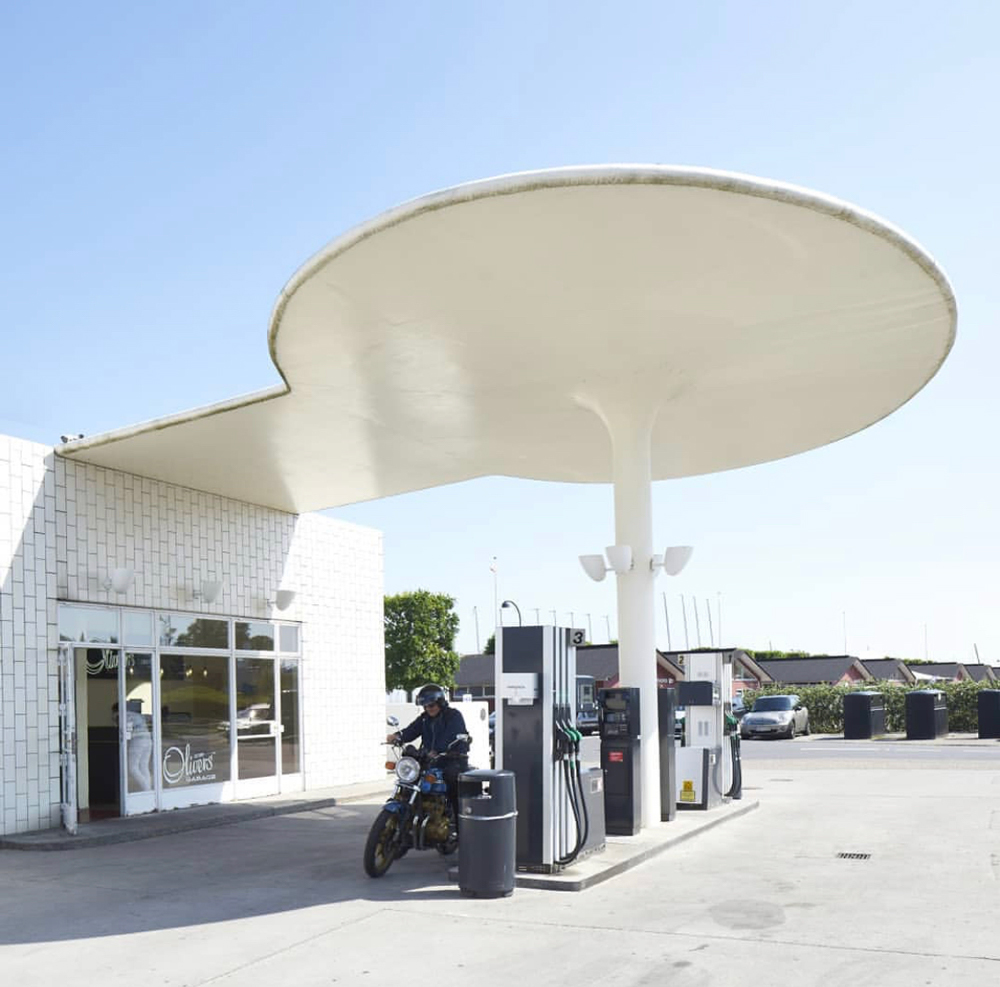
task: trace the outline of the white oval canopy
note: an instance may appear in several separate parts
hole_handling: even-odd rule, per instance
[[[588,483],[611,481],[611,446],[603,422],[587,406],[595,396],[656,404],[658,411],[652,438],[652,476],[661,479],[713,472],[777,459],[837,440],[876,422],[911,398],[937,371],[954,341],[955,305],[947,280],[927,254],[895,228],[845,203],[792,186],[716,171],[658,166],[594,166],[513,175],[451,188],[407,203],[342,236],[308,262],[285,287],[272,316],[269,346],[286,386],[64,445],[62,455],[294,512],[325,508],[491,474]]]

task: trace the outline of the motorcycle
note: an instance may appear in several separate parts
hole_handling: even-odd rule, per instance
[[[433,848],[443,855],[453,854],[458,848],[457,822],[448,794],[441,763],[453,754],[451,749],[461,743],[469,744],[471,737],[460,733],[445,752],[428,751],[409,745],[393,744],[395,759],[386,763],[387,769],[394,769],[397,777],[395,790],[373,823],[366,842],[363,859],[365,872],[372,878],[382,877],[396,859],[401,859],[410,849],[425,850]]]

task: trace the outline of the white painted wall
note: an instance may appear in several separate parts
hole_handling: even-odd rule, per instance
[[[32,830],[59,824],[59,761],[56,653],[58,600],[252,617],[277,616],[266,607],[278,588],[296,590],[296,599],[280,618],[302,622],[302,687],[304,772],[307,789],[383,778],[383,751],[377,744],[384,735],[383,557],[381,533],[316,514],[297,516],[129,474],[56,458],[49,447],[0,435],[0,834]],[[109,570],[123,565],[137,574],[126,595],[112,594],[101,585]],[[209,579],[222,579],[223,591],[212,606],[191,598],[192,589]]]

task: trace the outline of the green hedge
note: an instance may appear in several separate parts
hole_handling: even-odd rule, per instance
[[[995,682],[964,681],[914,684],[891,684],[884,682],[860,682],[849,685],[825,685],[805,686],[777,685],[765,686],[758,690],[748,690],[743,697],[748,709],[758,696],[771,695],[798,694],[809,711],[810,730],[821,733],[843,733],[843,695],[855,691],[878,691],[885,697],[886,727],[888,732],[905,732],[905,697],[908,692],[919,689],[933,688],[944,693],[947,701],[949,732],[978,732],[977,696],[980,690],[999,687]]]

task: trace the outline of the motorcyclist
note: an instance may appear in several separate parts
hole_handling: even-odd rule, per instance
[[[468,742],[463,740],[451,746],[458,736],[467,732],[463,714],[456,708],[450,707],[444,689],[437,684],[427,684],[420,689],[415,698],[416,704],[422,706],[424,711],[405,728],[386,737],[388,743],[409,743],[420,737],[422,748],[432,754],[447,752],[448,756],[440,760],[437,765],[442,771],[448,790],[447,794],[457,823],[458,815],[457,792],[457,777],[462,772],[468,770]]]

